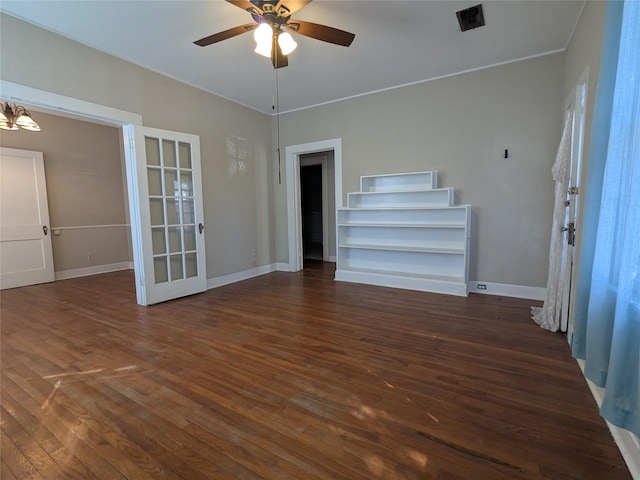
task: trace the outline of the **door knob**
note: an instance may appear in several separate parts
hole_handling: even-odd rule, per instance
[[[202,235],[202,233],[204,229],[204,225],[201,223],[199,223],[198,227],[200,235],[201,233]]]
[[[48,233],[48,227],[46,226],[41,227],[43,228],[44,235],[46,236]]]

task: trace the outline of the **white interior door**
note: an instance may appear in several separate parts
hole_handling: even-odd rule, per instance
[[[134,127],[135,167],[127,169],[129,175],[136,176],[128,179],[130,188],[137,192],[137,202],[130,202],[132,220],[137,219],[139,228],[132,228],[138,304],[147,305],[201,292],[206,290],[206,264],[199,136],[137,126]]]
[[[43,156],[42,152],[0,148],[0,289],[11,288],[54,281],[55,277],[54,270],[51,237],[49,233],[49,216]]]
[[[573,285],[575,245],[580,189],[580,180],[582,163],[585,121],[586,95],[586,78],[581,78],[580,82],[575,86],[568,101],[568,114],[572,117],[571,143],[570,176],[566,202],[567,210],[565,227],[566,237],[566,247],[565,264],[563,270],[565,287],[563,291],[562,306],[560,322],[560,330],[567,333],[570,339],[572,332],[570,326],[571,294]]]

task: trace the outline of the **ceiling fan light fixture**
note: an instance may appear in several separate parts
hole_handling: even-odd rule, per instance
[[[288,55],[293,52],[297,48],[297,44],[291,35],[287,32],[281,32],[278,37],[278,42],[281,49],[283,55]]]
[[[265,57],[267,58],[271,58],[271,51],[272,49],[270,44],[258,44],[255,49],[254,51],[260,55]]]
[[[273,36],[273,31],[271,27],[268,23],[261,23],[258,27],[254,32],[254,40],[256,41],[256,45],[255,52],[270,59],[271,55],[271,52]]]
[[[336,45],[347,47],[354,41],[355,34],[328,26],[299,20],[293,21],[290,16],[313,0],[225,0],[231,4],[250,14],[254,23],[242,25],[213,34],[195,41],[194,44],[203,47],[252,31],[256,42],[255,52],[267,58],[271,57],[271,62],[275,69],[288,66],[288,55],[296,49],[297,44],[288,32],[282,30],[285,29],[295,32],[300,35]]]

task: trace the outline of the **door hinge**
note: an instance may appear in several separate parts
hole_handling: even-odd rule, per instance
[[[579,187],[573,186],[571,187],[569,187],[568,192],[569,195],[577,195],[579,192]]]
[[[573,246],[575,246],[575,223],[573,222],[569,222],[567,226],[562,228],[562,232],[567,232],[567,244]]]

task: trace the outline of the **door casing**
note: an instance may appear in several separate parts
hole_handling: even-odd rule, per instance
[[[285,153],[287,200],[288,248],[288,271],[293,272],[301,270],[303,266],[302,233],[301,201],[300,188],[300,155],[330,151],[334,151],[335,179],[335,209],[343,207],[342,192],[342,138],[326,140],[303,144],[286,146]]]

